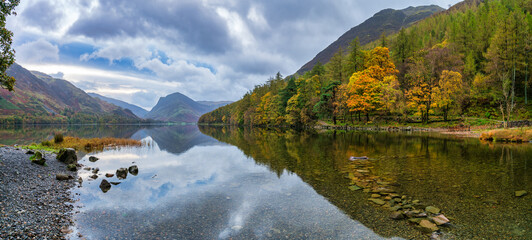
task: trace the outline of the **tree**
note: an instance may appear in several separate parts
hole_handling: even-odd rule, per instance
[[[342,83],[339,81],[331,81],[327,86],[323,87],[321,93],[320,100],[314,107],[314,111],[317,112],[319,117],[325,118],[332,115],[333,122],[336,126],[337,120],[337,116],[338,110],[336,110],[337,105],[333,103],[337,100],[337,94],[338,86]]]
[[[5,1],[5,0],[0,3],[0,28],[1,26],[0,35],[0,47],[1,51],[0,56],[0,86],[10,91],[14,91],[15,79],[12,77],[5,74],[7,70],[15,61],[15,51],[11,48],[13,33],[6,29],[6,22],[7,16],[12,14],[16,14],[13,9],[19,4],[20,0],[15,0]]]
[[[356,72],[363,70],[364,60],[364,54],[361,49],[358,36],[350,43],[350,45],[349,50],[350,48],[349,54],[347,58],[347,63],[343,66],[345,66],[345,72],[344,76],[348,79],[342,79],[342,82],[348,82],[350,77]]]
[[[376,47],[368,53],[367,60],[365,64],[365,70],[354,73],[350,79],[347,104],[351,112],[365,112],[367,121],[369,121],[369,113],[376,110],[380,110],[383,105],[383,91],[392,81],[396,80],[395,76],[398,72],[396,69],[394,64],[389,55],[389,49],[385,47]]]
[[[450,109],[459,97],[462,95],[463,89],[462,75],[460,73],[452,71],[444,70],[441,75],[438,86],[433,89],[433,93],[434,107],[440,108],[443,113],[444,121],[448,121],[448,113]]]
[[[328,64],[326,65],[327,67],[328,78],[333,81],[342,81],[343,77],[343,49],[340,47],[330,60]]]

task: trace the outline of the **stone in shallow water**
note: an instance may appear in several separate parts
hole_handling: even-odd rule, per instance
[[[527,191],[523,190],[519,191],[516,191],[515,194],[516,197],[522,197],[526,195],[527,195]]]
[[[397,220],[401,220],[405,218],[404,214],[402,212],[396,211],[397,212],[393,212],[390,216],[392,219]]]
[[[107,173],[106,172],[105,177],[110,178],[114,176],[115,175],[111,173]]]
[[[423,219],[425,220],[421,220],[419,224],[422,228],[427,229],[425,230],[436,231],[440,229],[436,226],[436,224],[430,222],[430,221]]]
[[[378,205],[384,205],[385,203],[384,201],[380,199],[370,198],[368,200],[373,202],[374,203]]]
[[[90,162],[95,162],[99,160],[100,159],[94,156],[90,156],[89,159]]]
[[[116,175],[118,179],[126,179],[128,171],[129,170],[125,168],[121,168],[116,171]]]
[[[361,190],[362,188],[356,185],[353,185],[348,188],[353,191]]]
[[[426,211],[430,213],[437,214],[440,212],[440,209],[432,206],[429,206],[425,208],[425,212]]]
[[[448,219],[442,214],[439,215],[432,218],[432,220],[438,225],[442,225],[450,222],[449,219]]]
[[[382,196],[378,194],[373,194],[372,193],[371,198],[379,198]]]
[[[131,166],[128,168],[129,173],[135,176],[139,173],[137,172],[139,171],[137,166],[135,165]]]
[[[99,186],[102,191],[103,192],[105,193],[111,189],[111,184],[106,180],[104,178]]]

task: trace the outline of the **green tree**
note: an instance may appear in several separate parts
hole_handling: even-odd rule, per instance
[[[360,46],[359,39],[357,36],[350,44],[350,49],[349,54],[347,58],[346,64],[344,64],[345,70],[345,74],[344,72],[345,79],[342,79],[342,82],[348,82],[350,77],[356,72],[363,70],[364,60],[364,54]]]
[[[6,28],[6,22],[7,16],[12,14],[16,14],[14,11],[15,7],[19,4],[20,0],[13,0],[7,1],[3,0],[0,4],[0,28],[1,26],[0,35],[0,46],[1,50],[0,57],[0,86],[12,92],[15,84],[15,79],[12,77],[5,74],[7,70],[15,61],[15,51],[11,48],[13,33]]]

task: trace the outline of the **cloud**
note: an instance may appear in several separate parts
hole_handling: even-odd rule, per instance
[[[57,29],[61,20],[64,16],[63,12],[56,6],[54,6],[53,2],[47,1],[38,1],[27,7],[23,10],[20,16],[31,26],[35,26],[41,28],[42,30],[49,31]]]
[[[384,8],[402,9],[411,6],[438,4],[444,7],[460,0],[419,0],[397,1],[385,0],[363,1],[341,0],[336,1],[310,0],[304,2],[293,0],[273,0],[269,1],[249,0],[182,0],[178,1],[164,0],[145,1],[141,0],[48,0],[23,0],[18,8],[20,16],[8,18],[8,29],[14,30],[14,46],[17,51],[17,60],[22,63],[30,63],[37,70],[48,73],[64,72],[64,77],[85,90],[95,91],[103,95],[134,103],[149,109],[156,103],[158,98],[174,92],[180,92],[196,100],[237,100],[256,85],[260,84],[279,71],[285,76],[293,73],[342,34]],[[50,68],[49,61],[69,69]],[[71,72],[72,66],[77,66],[80,71]]]
[[[39,40],[23,44],[15,48],[16,52],[16,56],[17,62],[22,63],[37,63],[54,62],[59,60],[59,51],[58,47],[45,40],[41,38]]]

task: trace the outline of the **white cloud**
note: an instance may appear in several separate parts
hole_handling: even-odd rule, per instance
[[[58,47],[45,40],[41,38],[39,40],[23,44],[15,48],[16,54],[16,58],[17,62],[22,63],[36,63],[55,62],[59,60],[59,51]]]

